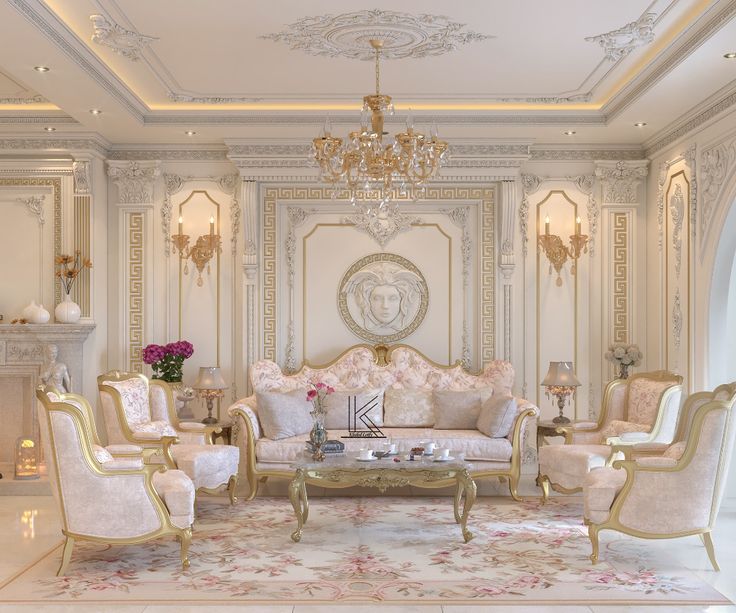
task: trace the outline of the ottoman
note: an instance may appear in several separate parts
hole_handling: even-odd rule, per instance
[[[230,498],[232,504],[236,503],[235,488],[238,479],[239,447],[228,445],[176,444],[171,447],[171,454],[179,470],[183,471],[193,482],[195,490],[213,494],[222,486],[227,485]]]

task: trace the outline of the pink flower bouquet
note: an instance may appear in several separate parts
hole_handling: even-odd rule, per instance
[[[323,418],[325,414],[324,401],[328,395],[334,393],[335,389],[331,386],[325,384],[321,382],[315,382],[309,381],[309,388],[306,395],[306,400],[312,402],[314,408],[311,413],[314,418]]]
[[[150,344],[145,347],[142,351],[142,358],[145,363],[151,365],[153,370],[153,378],[163,380],[169,382],[178,382],[182,381],[182,374],[183,362],[193,354],[193,345],[187,341],[181,340],[176,342],[164,345]]]

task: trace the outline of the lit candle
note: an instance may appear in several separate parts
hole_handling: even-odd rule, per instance
[[[209,221],[210,223],[210,235],[213,235],[214,233],[214,218],[215,217],[211,216]]]
[[[179,216],[178,221],[178,234],[181,235],[183,234],[183,217],[181,216]]]
[[[575,233],[576,235],[580,235],[581,233],[581,219],[578,215],[578,217],[576,217],[576,229]]]
[[[550,217],[547,215],[545,218],[545,234],[548,235],[549,235],[550,225]]]

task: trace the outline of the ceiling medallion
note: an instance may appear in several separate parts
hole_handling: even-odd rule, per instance
[[[132,61],[139,61],[142,51],[153,41],[158,40],[157,37],[147,36],[134,31],[128,30],[116,23],[112,22],[102,15],[96,14],[90,16],[94,31],[92,37],[92,41],[98,44],[109,47],[116,53],[123,56]]]
[[[596,36],[584,38],[589,42],[598,42],[605,52],[605,58],[611,61],[617,61],[627,55],[635,48],[651,43],[654,39],[653,26],[657,15],[653,13],[645,13],[636,22],[631,22],[621,28]]]
[[[325,122],[323,133],[313,140],[313,156],[319,167],[321,180],[333,185],[335,198],[341,189],[348,189],[351,203],[355,205],[358,198],[365,200],[373,200],[373,191],[377,192],[380,198],[379,210],[391,200],[394,182],[398,180],[398,191],[415,199],[421,197],[426,183],[436,175],[445,157],[448,146],[446,142],[438,139],[436,126],[432,129],[430,138],[414,130],[411,113],[407,119],[406,131],[396,134],[393,142],[384,143],[384,113],[393,114],[392,97],[380,93],[380,57],[383,44],[381,40],[371,40],[375,58],[375,94],[364,96],[360,129],[350,133],[346,140],[332,136],[329,120]]]
[[[384,43],[382,55],[388,59],[419,58],[440,55],[454,50],[460,46],[475,41],[481,41],[494,37],[467,30],[463,31],[465,24],[450,21],[446,16],[424,14],[418,15],[394,11],[366,10],[336,15],[327,15],[303,18],[289,25],[281,32],[265,35],[260,38],[288,43],[292,50],[301,50],[311,55],[334,57],[343,57],[362,60],[372,60],[374,55],[370,45],[370,40],[380,40]]]

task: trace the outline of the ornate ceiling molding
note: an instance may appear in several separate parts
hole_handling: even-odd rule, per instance
[[[653,28],[657,15],[653,13],[646,13],[637,20],[615,30],[595,36],[584,38],[590,42],[597,42],[605,50],[605,58],[610,61],[615,62],[621,59],[637,48],[653,42],[654,38]]]
[[[310,55],[355,59],[368,61],[374,59],[374,52],[368,41],[373,38],[385,41],[381,56],[387,59],[420,58],[445,54],[471,42],[487,40],[494,37],[465,29],[466,24],[455,22],[444,16],[427,14],[414,15],[407,13],[374,9],[334,15],[330,14],[303,18],[289,25],[281,32],[264,35],[259,38],[287,43],[292,50],[300,50]]]
[[[153,202],[153,188],[155,179],[160,175],[160,163],[156,161],[147,162],[141,161],[108,161],[107,173],[118,188],[119,195],[118,204],[140,204]]]
[[[48,103],[49,101],[41,95],[37,94],[32,96],[18,97],[0,97],[0,104],[27,105],[31,104],[35,104]]]
[[[637,192],[638,184],[648,175],[648,160],[630,161],[620,160],[614,163],[603,161],[596,163],[595,175],[600,180],[603,187],[603,203],[624,204],[637,204],[639,200]]]
[[[132,30],[128,30],[104,16],[99,14],[94,14],[89,17],[93,27],[92,41],[97,44],[109,47],[116,53],[134,62],[139,60],[143,51],[154,41],[159,38],[141,34]]]
[[[587,160],[591,161],[600,160],[639,160],[645,157],[643,149],[576,149],[572,148],[560,149],[537,147],[532,146],[530,150],[530,159],[533,161],[556,161],[579,160]]]
[[[0,150],[8,150],[17,151],[21,150],[32,151],[65,151],[70,152],[74,151],[87,150],[96,152],[104,156],[107,154],[107,147],[100,141],[95,139],[73,138],[62,139],[56,138],[6,138],[0,140]]]
[[[177,148],[155,149],[146,149],[142,148],[130,149],[113,149],[107,152],[108,159],[115,160],[151,160],[184,161],[227,161],[227,150],[224,148],[213,148],[204,149],[183,149]]]
[[[22,113],[16,112],[11,112],[7,114],[0,114],[0,124],[32,124],[36,125],[79,124],[76,120],[70,116],[62,112],[56,111],[41,112],[37,111],[23,111]]]

